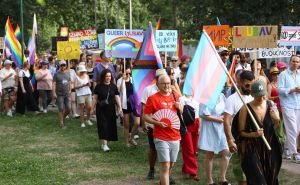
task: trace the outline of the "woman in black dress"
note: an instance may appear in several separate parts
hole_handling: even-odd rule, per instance
[[[122,114],[122,109],[120,100],[119,93],[113,79],[111,71],[108,69],[104,69],[100,75],[100,79],[94,90],[93,105],[93,109],[96,105],[96,112],[98,132],[99,137],[101,144],[101,149],[105,152],[110,150],[107,145],[107,141],[117,141],[118,139],[117,133],[116,116],[115,104],[117,104],[118,112],[120,114]]]
[[[266,98],[267,92],[266,84],[262,81],[258,80],[251,85],[251,94],[255,99],[247,105],[254,117],[260,128],[257,130],[247,111],[245,106],[242,107],[239,114],[239,132],[240,136],[238,144],[242,168],[246,176],[248,185],[279,185],[278,176],[282,161],[282,150],[281,145],[277,136],[275,133],[275,128],[279,125],[280,121],[279,114],[274,103]],[[268,150],[262,139],[262,135],[264,135],[272,150]]]

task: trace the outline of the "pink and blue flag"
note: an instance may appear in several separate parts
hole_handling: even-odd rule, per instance
[[[155,83],[155,73],[156,69],[160,68],[164,68],[155,42],[152,25],[153,24],[149,23],[148,29],[144,37],[142,45],[140,49],[134,62],[134,64],[132,72],[133,83],[134,93],[134,101],[136,112],[140,117],[141,113],[141,100],[142,94],[145,88],[150,85],[154,83]]]
[[[204,30],[203,32],[198,45],[191,63],[190,63],[184,84],[183,90],[183,94],[192,95],[196,101],[203,104],[212,109],[214,108],[227,80],[226,71],[227,70],[216,50],[214,45],[210,38]]]
[[[29,61],[31,65],[33,65],[35,61],[36,51],[36,43],[37,29],[37,25],[36,16],[34,13],[33,25],[31,37],[28,44],[29,56]]]

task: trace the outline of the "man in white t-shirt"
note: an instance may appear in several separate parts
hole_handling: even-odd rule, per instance
[[[233,138],[231,131],[231,127],[232,121],[234,117],[243,105],[243,103],[239,96],[237,92],[235,92],[235,93],[228,97],[226,101],[224,115],[224,128],[229,148],[231,152],[237,152],[237,146]],[[254,81],[254,74],[250,71],[244,70],[240,75],[240,77],[238,83],[241,94],[245,103],[248,103],[253,100],[253,98],[250,94],[250,91],[251,85]],[[233,155],[232,159],[233,167],[234,174],[239,185],[243,185],[246,184],[246,178],[241,168],[240,161],[238,155]]]
[[[7,59],[4,63],[4,67],[0,70],[0,80],[2,84],[2,91],[3,95],[2,97],[4,109],[5,113],[6,111],[7,116],[12,116],[12,105],[13,105],[15,101],[16,83],[16,73],[12,68],[12,61],[8,60]]]
[[[154,179],[154,175],[155,171],[154,167],[156,162],[157,154],[154,143],[153,138],[153,125],[147,123],[143,120],[141,118],[141,125],[146,133],[147,133],[149,145],[148,160],[150,169],[147,176],[147,179],[150,180]],[[159,91],[157,84],[153,84],[148,86],[144,89],[144,90],[142,94],[142,100],[141,98],[142,108],[142,112],[143,110],[148,98],[149,97]],[[157,68],[155,78],[156,76],[156,81],[158,80],[159,76],[163,75],[167,75],[165,69],[158,69]]]
[[[171,60],[170,67],[172,67],[174,71],[174,77],[177,83],[179,83],[180,73],[181,71],[178,65],[179,65],[178,62],[178,57],[176,56],[172,56]]]

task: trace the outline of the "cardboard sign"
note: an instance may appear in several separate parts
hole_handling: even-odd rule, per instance
[[[58,42],[57,43],[57,55],[58,59],[66,59],[64,60],[73,59],[79,59],[80,57],[80,42],[78,41],[60,41]]]
[[[277,46],[277,26],[234,26],[233,29],[233,47],[240,48],[276,48]]]
[[[159,51],[170,52],[176,52],[177,48],[177,41],[178,35],[177,30],[157,30],[155,35],[155,39],[157,47]]]
[[[211,25],[207,26],[203,26],[203,30],[205,30],[210,37],[213,42],[215,46],[225,46],[229,45],[229,35],[230,29],[229,25]]]
[[[68,41],[68,37],[52,37],[52,51],[57,51],[57,42],[60,41]]]
[[[298,26],[282,26],[281,28],[280,41],[280,45],[293,46],[300,46],[300,27]]]
[[[280,58],[291,57],[295,52],[294,47],[292,47],[280,46],[278,43],[278,48],[260,48],[258,51],[258,58]]]
[[[113,29],[105,29],[105,52],[107,57],[128,58],[136,58],[136,56],[140,48],[143,41],[144,34],[143,30],[133,30]]]
[[[72,32],[69,32],[69,41],[80,41],[80,49],[93,49],[98,48],[98,45],[97,32],[95,28],[91,28],[93,29],[84,30],[80,30]]]
[[[5,40],[4,42],[4,37],[0,37],[0,49],[4,49],[4,44]]]
[[[105,47],[104,33],[100,34],[98,34],[98,39],[99,49],[104,49]]]

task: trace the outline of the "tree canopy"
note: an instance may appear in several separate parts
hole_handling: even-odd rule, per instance
[[[222,24],[237,25],[291,25],[296,26],[300,24],[300,4],[293,0],[246,0],[242,1],[234,0],[187,0],[183,1],[179,0],[132,0],[132,25],[133,29],[146,29],[150,20],[155,27],[156,21],[161,17],[161,29],[175,29],[179,30],[184,39],[193,39],[198,40],[203,25],[209,25],[216,24],[217,16]],[[50,49],[51,43],[51,36],[58,36],[61,26],[68,26],[70,31],[86,29],[96,27],[98,33],[103,33],[105,28],[118,28],[123,29],[124,27],[129,28],[129,0],[31,0],[24,0],[24,31],[26,44],[31,33],[33,18],[33,14],[36,13],[38,25],[38,43],[39,51],[45,51]],[[18,24],[20,25],[20,0],[13,1],[9,0],[0,0],[0,29],[4,30],[0,32],[0,36],[4,35],[5,22],[9,16],[14,27]]]

